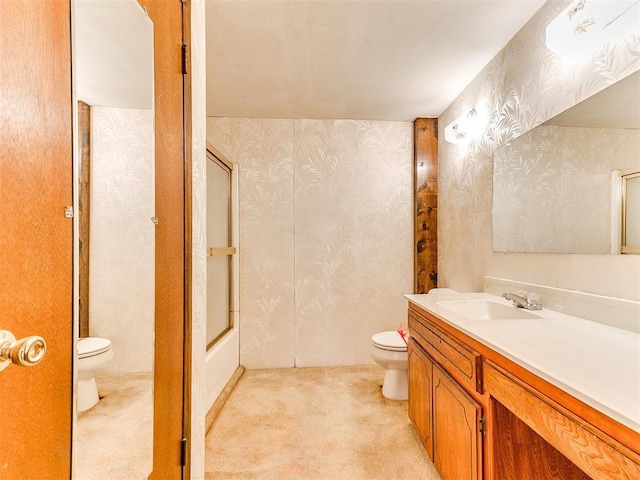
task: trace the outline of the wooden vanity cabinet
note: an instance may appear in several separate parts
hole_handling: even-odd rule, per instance
[[[425,351],[413,336],[408,343],[409,375],[409,415],[428,454],[434,463],[443,480],[478,480],[482,478],[482,443],[481,439],[482,407],[448,374]]]
[[[494,432],[493,446],[495,459],[494,478],[521,480],[544,478],[560,478],[568,480],[640,480],[640,455],[606,434],[595,426],[587,423],[578,415],[519,379],[489,359],[485,364],[487,389],[490,393],[492,425]],[[517,450],[513,445],[517,434],[527,450]],[[512,465],[501,463],[502,458],[517,458],[517,469]],[[537,455],[528,454],[535,448]],[[636,440],[635,449],[640,448]]]
[[[437,365],[437,364],[433,364],[433,386],[432,390],[433,402],[433,461],[443,480],[455,479],[466,480],[477,480],[482,478],[482,417],[482,407],[476,402],[448,375]]]
[[[580,401],[447,323],[410,303],[408,323],[411,337],[409,343],[409,416],[443,480],[481,479],[494,480],[625,480],[640,479],[640,435]]]
[[[429,457],[433,461],[432,413],[433,362],[415,342],[412,338],[408,343],[408,366],[409,384],[408,407],[408,414]]]

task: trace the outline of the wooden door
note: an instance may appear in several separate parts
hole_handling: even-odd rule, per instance
[[[482,464],[480,423],[481,413],[481,406],[472,399],[456,382],[439,367],[434,363],[433,371],[433,435],[434,463],[443,480],[480,480],[482,476]]]
[[[432,419],[432,388],[433,362],[423,353],[418,345],[411,339],[408,344],[408,364],[409,386],[408,408],[409,416],[415,427],[429,457],[433,460]]]
[[[0,373],[0,429],[3,439],[0,448],[0,479],[62,479],[70,477],[72,407],[72,234],[73,220],[65,217],[65,207],[72,205],[72,134],[69,2],[61,0],[39,1],[3,0],[0,18],[0,124],[0,329],[11,331],[18,338],[30,335],[41,335],[47,342],[47,352],[41,363],[29,368],[12,365]]]
[[[190,297],[190,222],[190,157],[190,90],[189,75],[183,75],[182,62],[182,46],[189,37],[188,30],[183,32],[183,24],[188,27],[190,7],[188,2],[161,0],[138,0],[147,10],[154,26],[155,115],[156,184],[156,215],[159,220],[156,230],[156,289],[154,369],[154,420],[153,471],[149,479],[167,480],[183,478],[183,464],[186,469],[184,477],[189,478],[190,394]]]

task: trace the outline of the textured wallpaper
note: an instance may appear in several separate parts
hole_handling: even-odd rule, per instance
[[[472,108],[487,108],[491,113],[486,130],[480,138],[469,143],[449,144],[441,135],[439,142],[439,286],[455,288],[462,291],[481,291],[482,275],[488,275],[618,297],[640,300],[640,256],[524,253],[492,253],[492,154],[493,150],[640,68],[640,35],[609,44],[587,61],[569,63],[545,48],[545,27],[570,2],[550,0],[541,9],[482,71],[440,117],[440,125],[445,126]]]
[[[91,182],[90,293],[89,318],[91,335],[111,339],[114,356],[109,369],[118,372],[152,371],[153,363],[153,335],[155,303],[155,228],[150,218],[155,215],[155,175],[153,149],[153,112],[149,110],[92,107],[91,128]]]
[[[605,254],[611,252],[611,171],[629,169],[640,164],[640,130],[543,126],[539,126],[494,152],[493,211],[493,247],[495,251],[530,252],[600,253]]]
[[[192,341],[191,402],[191,431],[190,445],[191,449],[190,478],[196,480],[204,478],[204,466],[205,448],[204,444],[206,407],[206,362],[205,358],[206,342],[206,164],[206,69],[205,0],[192,0],[190,18],[191,43],[190,50],[191,57],[192,133],[192,290],[192,300],[191,337]]]
[[[411,292],[413,283],[412,228],[412,124],[407,122],[380,122],[341,120],[288,120],[211,118],[207,119],[207,140],[239,167],[240,239],[240,302],[241,364],[249,368],[357,364],[370,363],[370,336],[378,331],[396,328],[406,315],[405,293]]]

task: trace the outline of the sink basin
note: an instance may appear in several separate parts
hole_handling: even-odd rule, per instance
[[[512,319],[539,319],[543,317],[524,309],[488,300],[460,300],[458,301],[442,301],[436,302],[439,306],[460,316],[475,320],[489,320]]]

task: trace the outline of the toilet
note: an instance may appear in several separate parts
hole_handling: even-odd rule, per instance
[[[384,331],[376,334],[372,336],[372,356],[374,361],[385,369],[382,393],[385,398],[392,400],[406,400],[408,397],[408,362],[407,345],[403,339],[397,331]]]
[[[105,368],[113,357],[113,352],[111,348],[111,340],[98,337],[86,337],[79,340],[77,344],[78,385],[77,394],[77,406],[78,412],[86,411],[98,403],[99,399],[94,375]]]

